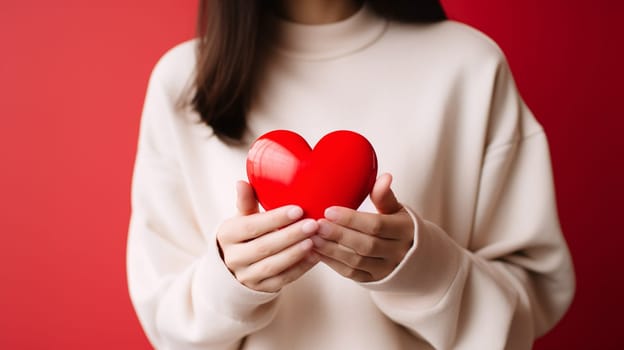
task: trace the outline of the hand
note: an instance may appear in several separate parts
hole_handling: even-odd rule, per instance
[[[321,257],[312,250],[313,244],[309,237],[318,231],[318,223],[313,219],[299,220],[303,214],[303,210],[296,206],[286,206],[262,213],[258,212],[258,204],[251,186],[247,182],[239,181],[237,185],[237,204],[239,215],[223,222],[220,226],[217,233],[217,241],[225,264],[239,282],[252,289],[267,292],[277,292],[284,286],[296,280],[316,264]]]
[[[338,273],[346,277],[359,282],[368,282],[382,279],[391,273],[402,260],[413,243],[414,225],[410,216],[405,209],[397,200],[390,187],[392,179],[391,174],[384,174],[377,179],[370,196],[371,200],[377,209],[378,213],[368,213],[360,212],[344,207],[331,207],[326,209],[324,219],[320,219],[318,234],[312,237],[316,251],[321,254],[321,260]]]

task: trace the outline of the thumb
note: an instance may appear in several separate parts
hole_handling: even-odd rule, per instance
[[[370,197],[372,202],[380,214],[393,214],[401,210],[403,207],[397,200],[390,187],[392,180],[392,176],[388,173],[383,173],[377,180],[371,192]]]
[[[237,207],[240,215],[250,215],[258,212],[258,204],[255,196],[254,191],[250,184],[244,181],[239,181],[236,183],[237,197]]]

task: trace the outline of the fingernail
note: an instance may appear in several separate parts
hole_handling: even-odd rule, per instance
[[[308,220],[303,224],[302,229],[303,233],[309,234],[315,232],[318,228],[318,224],[313,220]]]
[[[335,209],[331,208],[327,208],[324,213],[325,218],[326,218],[329,220],[333,221],[338,219],[338,213]]]
[[[301,241],[300,246],[302,250],[307,250],[313,247],[314,244],[313,243],[310,239],[306,239],[306,240]]]
[[[287,213],[288,218],[293,220],[298,218],[302,216],[303,215],[303,211],[300,207],[296,206],[294,206],[288,210]]]
[[[319,224],[318,233],[319,235],[325,237],[329,234],[330,231],[329,224],[325,222],[326,223],[322,222]]]
[[[313,236],[309,238],[312,240],[312,241],[315,247],[320,248],[323,246],[324,242],[325,241],[321,238],[317,236]]]

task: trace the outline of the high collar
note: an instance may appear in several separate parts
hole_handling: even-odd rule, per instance
[[[349,17],[339,21],[325,24],[305,24],[289,21],[270,12],[266,14],[267,24],[271,26],[274,33],[272,47],[277,51],[285,55],[302,59],[319,60],[335,58],[347,55],[360,50],[372,44],[383,34],[388,24],[386,19],[377,15],[365,1],[358,11]]]

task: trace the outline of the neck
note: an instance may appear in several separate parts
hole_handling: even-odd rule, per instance
[[[278,15],[292,22],[304,24],[323,24],[335,22],[345,19],[357,12],[361,5],[362,1],[354,0],[276,0],[274,3],[274,8]]]

